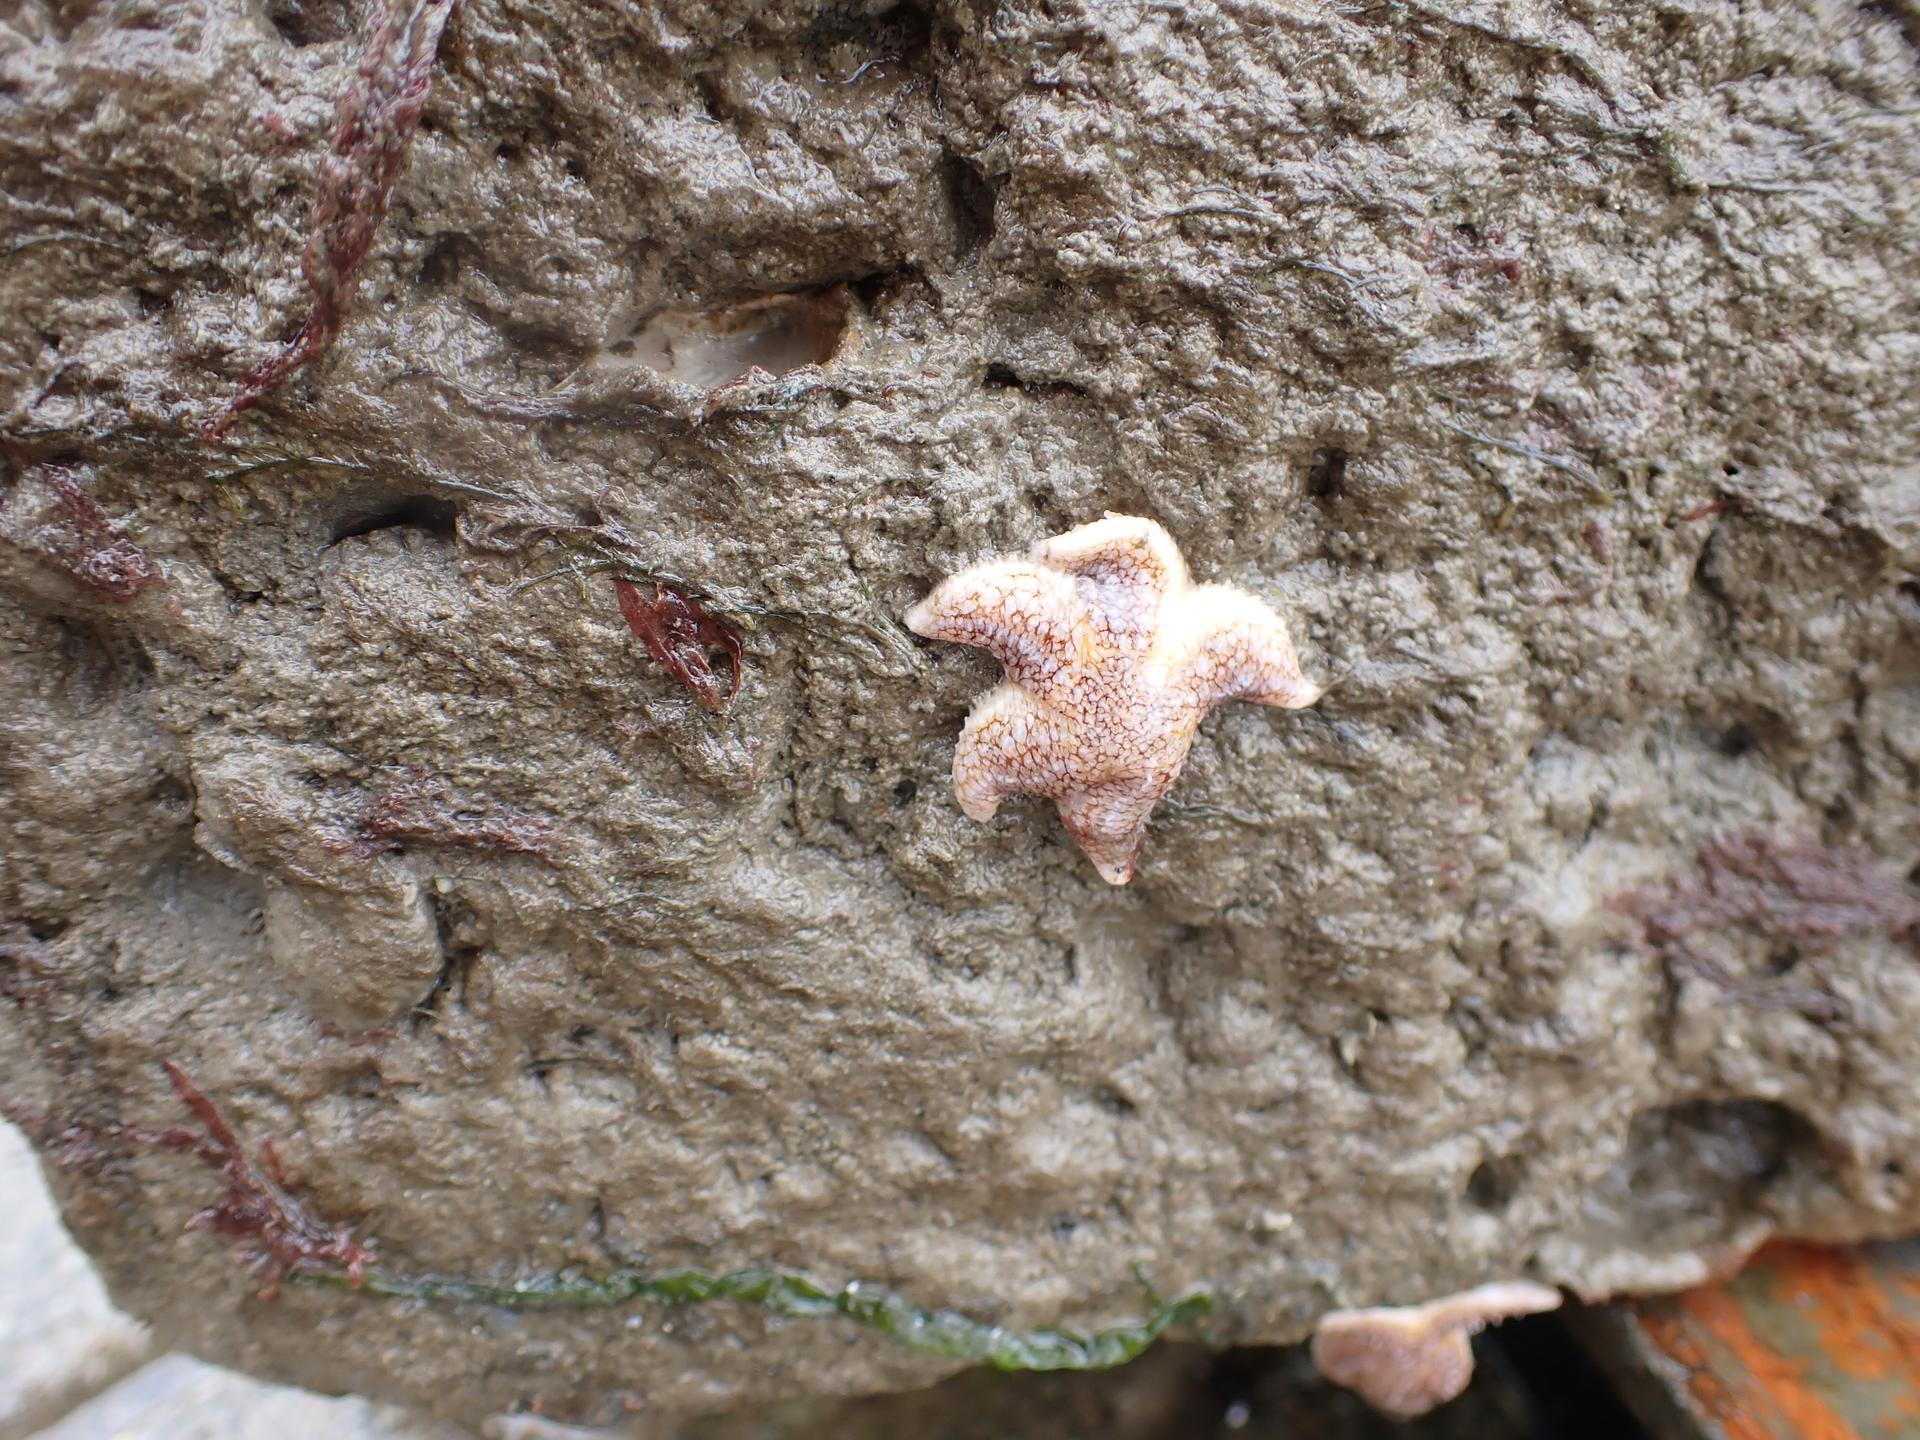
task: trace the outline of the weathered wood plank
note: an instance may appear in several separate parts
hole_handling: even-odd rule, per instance
[[[1920,1241],[1844,1249],[1787,1244],[1768,1246],[1734,1279],[1665,1297],[1629,1303],[1599,1321],[1592,1335],[1596,1349],[1651,1425],[1676,1440],[1899,1440],[1920,1436]]]

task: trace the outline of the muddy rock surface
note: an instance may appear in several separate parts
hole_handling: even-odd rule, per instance
[[[1920,217],[1920,15],[1909,0],[1399,0],[1395,3],[604,4],[461,0],[370,135],[341,151],[336,103],[366,79],[386,0],[19,0],[0,20],[0,1083],[117,1299],[171,1342],[266,1376],[408,1401],[466,1421],[517,1408],[595,1421],[924,1385],[960,1365],[843,1318],[788,1318],[748,1299],[550,1309],[312,1285],[318,1274],[536,1285],[768,1266],[1021,1330],[1113,1328],[1148,1313],[1139,1281],[1214,1300],[1197,1333],[1216,1343],[1297,1341],[1327,1309],[1409,1302],[1516,1276],[1597,1294],[1687,1285],[1772,1234],[1864,1237],[1920,1224]],[[1113,510],[1159,518],[1202,578],[1244,585],[1287,614],[1326,699],[1300,714],[1229,705],[1210,718],[1125,890],[1103,885],[1042,800],[969,822],[947,786],[954,736],[994,662],[908,636],[899,617],[942,576]],[[303,256],[322,191],[374,208],[332,345],[244,414],[224,409],[314,312]]]

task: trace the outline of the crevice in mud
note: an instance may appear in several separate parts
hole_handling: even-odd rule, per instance
[[[1522,1175],[1521,1166],[1514,1158],[1501,1156],[1482,1161],[1469,1176],[1465,1193],[1467,1201],[1478,1209],[1491,1213],[1505,1211],[1520,1189]]]
[[[449,899],[436,893],[430,899],[438,946],[442,957],[441,968],[425,995],[409,1010],[408,1023],[410,1031],[417,1033],[437,1022],[449,1000],[464,1010],[471,975],[479,953],[475,947],[461,942],[456,938],[457,925]]]
[[[1766,764],[1770,755],[1786,753],[1792,747],[1791,732],[1778,714],[1757,703],[1728,703],[1714,707],[1714,711],[1695,720],[1694,733],[1701,745],[1730,760],[1744,760],[1751,764]]]
[[[416,495],[403,498],[377,511],[344,521],[334,531],[329,542],[333,544],[388,529],[414,529],[423,531],[436,539],[451,543],[455,539],[458,516],[457,507],[447,500],[428,495]]]
[[[466,260],[467,237],[459,232],[438,236],[421,260],[416,276],[416,283],[424,290],[433,290],[445,287],[457,280]]]
[[[965,260],[977,254],[990,244],[997,231],[997,192],[981,170],[965,157],[950,151],[943,162],[942,188],[952,216],[958,258]]]
[[[1305,487],[1308,495],[1316,500],[1329,501],[1340,497],[1344,487],[1349,455],[1346,450],[1338,447],[1327,447],[1316,452],[1308,468]]]
[[[1744,724],[1737,723],[1730,726],[1712,740],[1713,747],[1721,754],[1729,758],[1739,758],[1753,751],[1758,744],[1752,729]]]
[[[1643,1111],[1632,1122],[1623,1154],[1593,1193],[1590,1208],[1604,1216],[1618,1233],[1652,1248],[1692,1248],[1720,1239],[1727,1228],[1760,1203],[1765,1192],[1796,1163],[1820,1149],[1821,1135],[1803,1115],[1780,1102],[1751,1098],[1688,1101]]]
[[[733,116],[719,86],[712,74],[703,71],[691,77],[691,85],[700,103],[702,112],[710,122],[723,128],[732,128]]]
[[[871,315],[912,288],[926,289],[925,275],[914,266],[897,270],[877,271],[845,282],[854,295]]]
[[[297,48],[349,39],[356,33],[352,8],[345,0],[268,0],[266,16],[273,29],[292,47]]]
[[[555,384],[594,354],[594,340],[547,318],[532,318],[514,313],[511,307],[471,290],[463,292],[462,302],[469,311],[505,341],[512,352],[518,372],[526,377],[541,376],[541,384]]]
[[[988,365],[982,380],[982,388],[989,390],[1016,390],[1035,397],[1058,396],[1089,397],[1090,393],[1085,387],[1075,382],[1053,379],[1037,379],[1023,375],[1010,365],[999,361]]]
[[[17,912],[11,917],[21,924],[32,941],[39,945],[51,944],[69,929],[70,922],[63,917],[38,915],[24,912]]]
[[[913,0],[905,0],[870,18],[859,15],[850,7],[828,6],[801,38],[802,45],[819,48],[848,44],[863,45],[870,56],[861,67],[861,71],[877,63],[906,63],[919,59],[931,44],[934,22],[931,12]]]
[[[654,311],[603,348],[605,356],[653,371],[664,379],[702,390],[715,390],[757,375],[774,380],[801,368],[828,364],[838,353],[852,318],[854,296],[851,284],[837,284],[827,288],[773,294],[709,309],[671,308]]]

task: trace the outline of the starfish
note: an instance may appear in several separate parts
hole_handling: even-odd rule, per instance
[[[971,819],[987,821],[1010,794],[1055,799],[1063,822],[1108,884],[1129,881],[1151,809],[1177,779],[1200,723],[1215,705],[1234,698],[1293,709],[1311,704],[1324,692],[1305,679],[1285,623],[1267,604],[1247,592],[1225,585],[1192,586],[1179,548],[1164,528],[1152,520],[1109,512],[1103,519],[1036,543],[1027,558],[986,562],[949,577],[908,613],[906,624],[919,635],[984,648],[1001,660],[1007,680],[975,702],[956,745],[952,779],[957,802]]]

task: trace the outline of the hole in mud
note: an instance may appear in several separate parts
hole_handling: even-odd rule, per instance
[[[727,125],[727,107],[718,82],[711,74],[701,73],[691,79],[704,116],[712,124],[723,127]]]
[[[1520,1175],[1518,1164],[1506,1157],[1497,1157],[1481,1162],[1469,1176],[1465,1193],[1469,1203],[1482,1210],[1495,1212],[1505,1210],[1519,1190]]]
[[[344,540],[386,529],[403,528],[421,529],[439,538],[450,540],[455,536],[457,510],[450,502],[431,496],[413,496],[371,515],[348,522],[336,530],[330,543],[337,544]]]
[[[708,668],[715,678],[715,684],[724,693],[729,693],[735,688],[736,682],[733,671],[733,661],[731,655],[724,650],[715,649],[708,651],[705,657]]]
[[[962,256],[972,255],[987,246],[996,232],[996,193],[982,172],[963,157],[949,153],[944,164],[943,186],[954,225],[957,253]]]
[[[441,969],[426,994],[408,1011],[407,1022],[409,1033],[417,1033],[440,1020],[449,1003],[462,1010],[466,1009],[476,967],[480,961],[480,952],[472,947],[456,946],[450,943],[454,922],[445,904],[437,896],[433,902],[436,927],[441,937],[444,957]]]
[[[1017,390],[1037,398],[1072,397],[1083,399],[1090,397],[1088,386],[1073,380],[1050,376],[1035,376],[1024,374],[1005,362],[993,362],[988,365],[982,379],[983,388],[990,390]]]
[[[895,804],[899,806],[904,806],[912,802],[917,797],[917,783],[909,779],[900,781],[894,786],[892,791]]]
[[[1309,495],[1318,499],[1327,499],[1337,496],[1343,488],[1349,456],[1342,448],[1327,448],[1316,452],[1308,471],[1306,486]]]
[[[1721,754],[1731,758],[1737,758],[1747,754],[1756,748],[1757,742],[1751,730],[1743,725],[1734,725],[1721,734],[1715,742],[1715,747]]]
[[[1686,1102],[1643,1112],[1632,1122],[1624,1155],[1588,1197],[1588,1213],[1647,1246],[1691,1246],[1722,1238],[1726,1225],[1751,1208],[1761,1193],[1797,1160],[1818,1150],[1820,1133],[1799,1113],[1780,1103],[1756,1098]]]
[[[1000,363],[989,364],[982,383],[986,389],[1020,389],[1025,387],[1025,382],[1017,372],[1007,365]]]
[[[648,368],[670,380],[704,390],[718,389],[757,370],[776,378],[803,367],[828,363],[838,350],[850,318],[851,299],[847,286],[835,286],[828,290],[775,295],[711,310],[662,310],[654,314],[629,336],[606,347],[606,351]]]
[[[455,233],[437,238],[421,262],[418,274],[418,283],[424,288],[437,288],[445,285],[456,278],[461,267],[461,250],[464,237]]]
[[[193,794],[183,779],[172,774],[163,774],[155,782],[148,793],[148,801],[167,818],[179,818],[190,814],[193,808]]]
[[[1775,978],[1786,975],[1796,967],[1803,957],[1799,948],[1791,943],[1781,943],[1770,951],[1760,966],[1760,973],[1765,976]]]
[[[272,26],[287,43],[295,48],[345,39],[355,34],[351,7],[342,0],[268,0],[267,17]]]
[[[871,314],[890,299],[902,293],[909,280],[908,274],[901,272],[876,272],[848,282],[853,293]]]
[[[862,45],[867,55],[862,70],[876,64],[900,64],[917,58],[930,44],[933,22],[930,12],[917,3],[906,1],[872,14],[863,14],[864,6],[826,5],[800,41],[809,47],[826,47],[851,43]]]
[[[20,918],[32,940],[41,944],[52,943],[69,929],[69,922],[63,918],[22,915]]]
[[[142,687],[154,681],[157,671],[151,655],[137,636],[127,635],[124,647],[118,651],[121,657],[118,667],[120,674],[128,679],[133,686]]]
[[[931,43],[934,20],[929,8],[908,0],[884,10],[872,23],[873,42],[876,53],[897,63],[909,62],[921,55]]]

